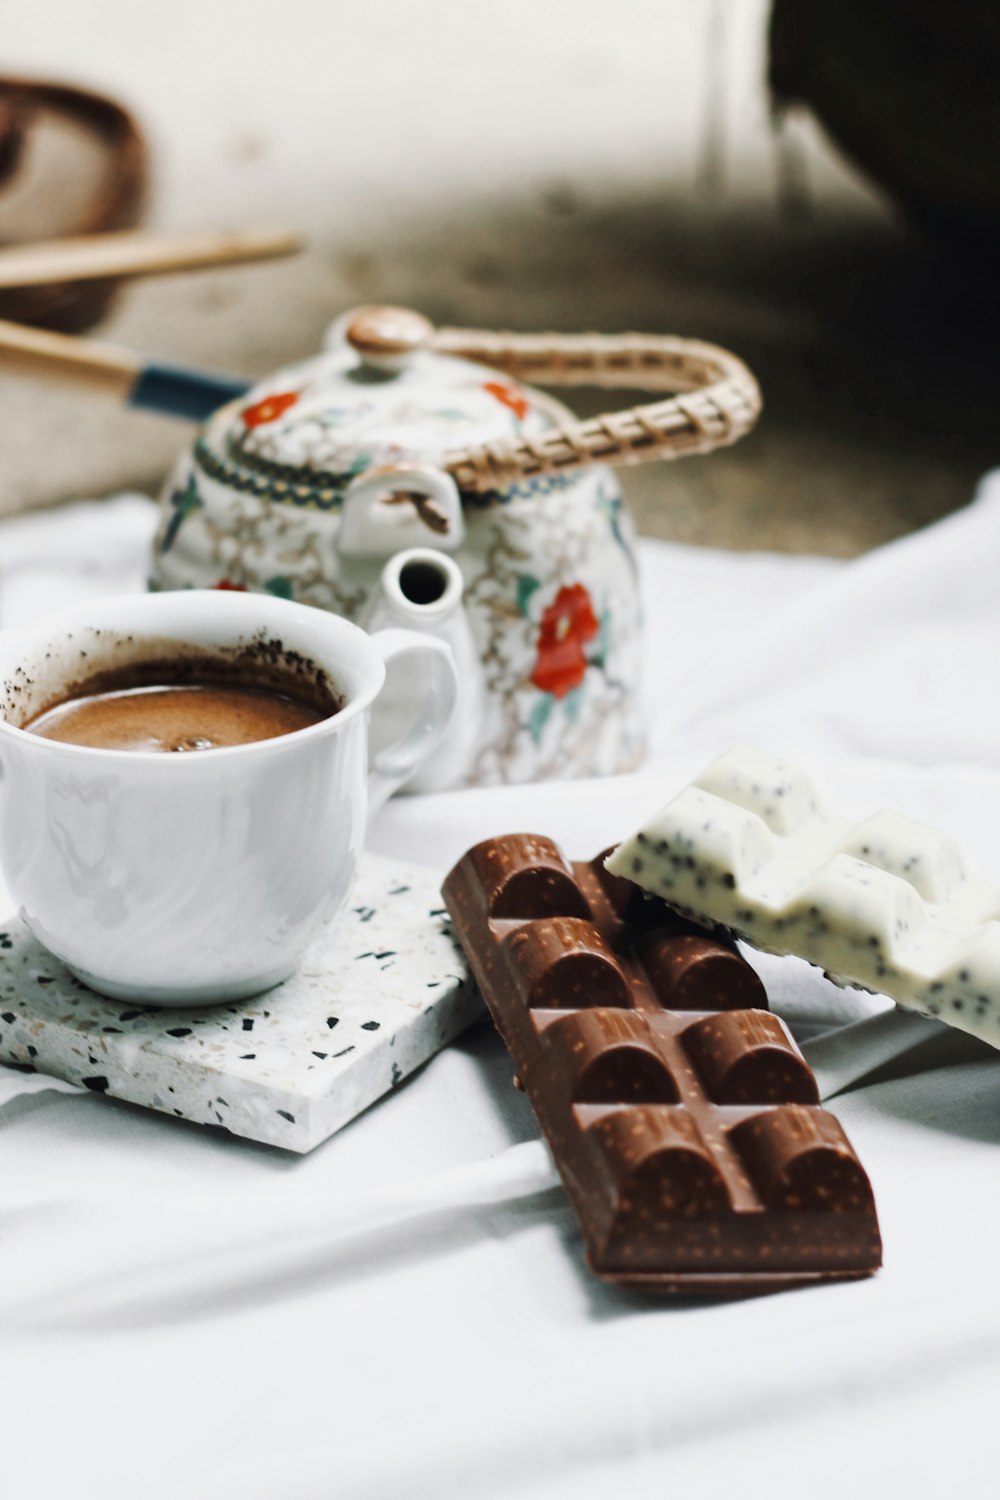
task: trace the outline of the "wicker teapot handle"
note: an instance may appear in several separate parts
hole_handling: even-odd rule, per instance
[[[336,336],[347,338],[366,364],[385,373],[400,372],[421,347],[478,362],[505,373],[546,384],[639,388],[674,392],[671,398],[581,421],[562,422],[537,437],[514,436],[447,452],[442,465],[463,491],[487,492],[526,479],[581,469],[595,463],[617,465],[702,453],[736,441],[752,428],[761,410],[760,390],[746,366],[726,350],[711,344],[658,335],[526,334],[434,327],[422,315],[404,307],[369,307],[353,310],[335,326]]]
[[[738,440],[752,428],[762,408],[758,383],[744,364],[728,351],[707,343],[660,335],[526,334],[444,328],[435,330],[429,342],[437,350],[481,362],[510,375],[548,385],[588,385],[676,392],[668,399],[557,426],[539,436],[502,439],[449,452],[444,465],[461,489],[481,492],[509,486],[519,480],[580,469],[594,463],[621,465],[707,452]]]

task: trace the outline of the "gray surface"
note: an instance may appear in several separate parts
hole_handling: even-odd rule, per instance
[[[374,0],[364,7],[300,0],[294,27],[279,8],[177,0],[153,47],[129,0],[92,0],[85,17],[65,2],[6,19],[8,66],[81,78],[131,99],[152,135],[158,168],[151,218],[162,225],[285,223],[305,231],[311,248],[298,262],[146,283],[129,291],[103,333],[161,357],[257,374],[315,348],[325,321],[346,306],[372,298],[412,302],[435,318],[488,326],[670,330],[729,343],[760,375],[768,408],[758,433],[728,453],[630,472],[626,484],[642,530],[663,537],[737,547],[851,554],[920,525],[967,500],[975,476],[997,458],[994,301],[967,272],[935,262],[804,121],[773,134],[762,84],[765,1],[623,0],[622,4],[510,1],[504,6]],[[118,412],[103,398],[1,378],[0,512],[133,485],[155,490],[186,429],[158,418]],[[81,193],[88,169],[70,142],[50,140],[21,196],[0,209],[0,233],[26,222],[28,188],[57,183],[31,224],[40,233],[53,206]],[[581,392],[579,410],[596,411],[606,398]]]

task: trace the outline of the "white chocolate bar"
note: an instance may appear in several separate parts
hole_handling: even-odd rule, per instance
[[[858,825],[824,808],[810,779],[800,771],[753,748],[737,747],[720,757],[607,859],[606,866],[700,923],[724,925],[754,947],[779,955],[793,954],[821,967],[834,982],[884,993],[899,1004],[941,1019],[1000,1048],[1000,886],[967,872],[952,837],[897,812],[881,811]]]

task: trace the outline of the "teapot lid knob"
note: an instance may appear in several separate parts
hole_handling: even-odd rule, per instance
[[[386,373],[397,373],[406,367],[414,355],[429,342],[433,333],[433,324],[420,313],[406,308],[391,306],[368,306],[359,309],[351,316],[344,333],[346,340],[358,353],[363,364]]]

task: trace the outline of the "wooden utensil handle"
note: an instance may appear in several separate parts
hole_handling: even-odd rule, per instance
[[[250,385],[244,378],[148,361],[135,353],[96,339],[69,336],[0,320],[0,370],[48,379],[63,380],[115,395],[133,407],[200,422],[224,404],[245,394]]]
[[[91,338],[77,338],[0,319],[0,370],[50,380],[63,380],[105,391],[127,399],[142,367],[142,361],[138,356],[118,346]]]
[[[269,259],[288,255],[300,248],[299,238],[288,232],[252,229],[232,231],[127,231],[72,237],[32,244],[0,247],[0,288],[39,286],[58,282],[164,274]]]
[[[445,328],[434,331],[433,346],[440,351],[478,361],[502,372],[543,384],[638,388],[679,393],[666,400],[559,425],[536,437],[518,436],[448,452],[445,465],[461,489],[483,492],[508,486],[520,480],[580,469],[595,463],[622,465],[706,452],[737,441],[754,426],[762,406],[758,383],[741,360],[716,345],[664,335],[526,334]]]

